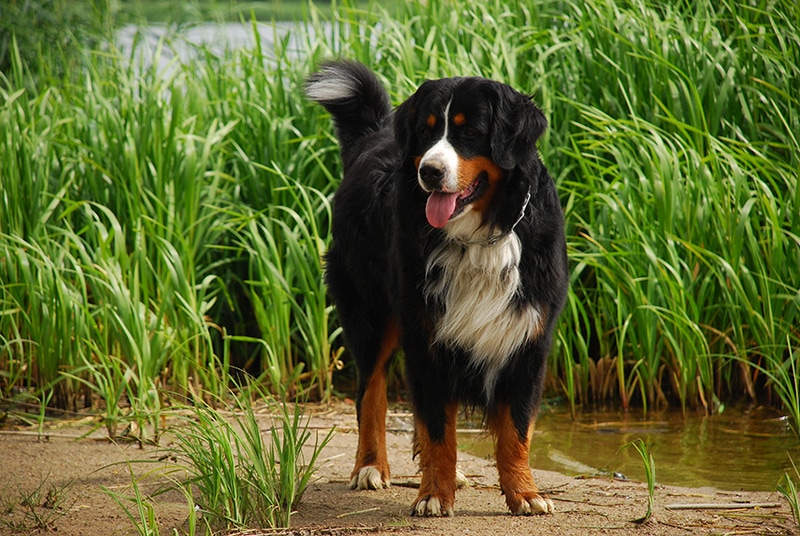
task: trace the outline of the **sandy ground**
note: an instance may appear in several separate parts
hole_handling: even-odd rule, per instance
[[[390,416],[390,427],[395,430],[387,439],[393,474],[393,487],[379,491],[351,491],[346,486],[357,444],[355,413],[351,406],[340,404],[333,408],[315,408],[310,425],[322,434],[333,426],[337,432],[322,454],[318,479],[310,486],[292,519],[292,529],[276,531],[253,531],[245,534],[293,535],[406,534],[495,536],[513,534],[548,534],[573,535],[800,534],[786,500],[777,493],[734,492],[705,488],[699,490],[657,485],[654,517],[642,526],[631,521],[644,515],[647,505],[647,489],[644,483],[597,478],[573,478],[556,473],[533,470],[539,487],[549,492],[557,508],[553,515],[516,518],[508,513],[498,486],[494,461],[459,452],[459,467],[468,477],[472,486],[457,492],[455,517],[422,519],[407,515],[420,481],[410,454],[412,437],[405,430],[408,417],[401,414]],[[159,447],[107,441],[99,431],[87,438],[75,439],[88,431],[87,423],[61,423],[43,438],[25,428],[0,430],[0,534],[117,535],[138,534],[122,508],[103,489],[126,496],[132,495],[130,468],[139,476],[143,494],[163,488],[168,460],[161,460],[165,451]],[[185,533],[188,501],[175,491],[153,496],[161,534]],[[124,463],[145,460],[153,463]]]

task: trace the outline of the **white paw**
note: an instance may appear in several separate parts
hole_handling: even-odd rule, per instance
[[[554,509],[554,502],[549,498],[537,495],[527,500],[523,499],[518,509],[512,512],[516,515],[546,514],[553,513]]]
[[[390,483],[388,479],[384,480],[381,475],[380,471],[374,466],[366,466],[361,468],[358,474],[351,479],[349,486],[351,489],[366,490],[377,490],[390,487]]]
[[[452,508],[443,508],[443,507],[439,499],[433,496],[429,496],[419,500],[412,509],[411,515],[421,517],[430,517],[453,516],[454,512]]]
[[[456,472],[455,482],[458,489],[468,488],[470,485],[468,478],[461,471],[457,469]]]

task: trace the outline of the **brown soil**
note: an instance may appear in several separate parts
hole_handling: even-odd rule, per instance
[[[498,486],[493,461],[459,452],[459,469],[468,476],[472,486],[457,493],[455,517],[423,519],[409,516],[409,507],[415,497],[419,479],[410,454],[410,435],[407,430],[408,417],[401,414],[390,415],[390,427],[395,430],[387,439],[393,474],[393,487],[380,491],[353,491],[346,489],[357,442],[355,415],[351,405],[340,404],[332,408],[314,408],[311,427],[323,432],[335,425],[337,432],[322,454],[318,478],[307,491],[293,518],[291,530],[250,532],[246,534],[297,535],[401,534],[497,536],[510,534],[613,535],[760,534],[799,534],[786,499],[777,493],[736,492],[657,485],[654,516],[645,525],[632,522],[646,513],[648,491],[643,483],[597,478],[574,478],[555,473],[533,470],[539,487],[548,491],[557,506],[554,515],[517,518],[508,514]],[[87,423],[61,423],[47,429],[44,439],[22,427],[0,432],[0,536],[51,532],[61,535],[134,535],[137,531],[122,509],[104,490],[132,496],[130,469],[142,477],[141,491],[148,494],[163,487],[168,460],[158,461],[164,454],[163,448],[104,440],[100,432],[75,440],[89,430]],[[162,534],[185,533],[188,503],[180,493],[173,491],[152,497]],[[144,460],[152,463],[123,463]]]

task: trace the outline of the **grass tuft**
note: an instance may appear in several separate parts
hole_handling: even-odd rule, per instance
[[[798,499],[798,491],[796,481],[800,480],[800,474],[793,460],[790,459],[794,471],[794,475],[790,475],[789,473],[784,473],[780,483],[777,486],[777,491],[786,498],[791,510],[793,519],[796,524],[800,525],[800,502]]]
[[[301,499],[314,474],[319,453],[332,437],[332,429],[321,440],[318,436],[313,439],[299,404],[291,414],[286,404],[270,404],[267,409],[274,423],[264,431],[250,397],[264,395],[253,385],[244,393],[235,398],[228,417],[210,406],[201,404],[196,407],[185,425],[176,429],[177,445],[174,452],[180,462],[186,462],[190,476],[183,486],[187,490],[190,486],[197,489],[196,500],[206,520],[212,525],[228,529],[289,527],[293,509]]]
[[[647,523],[651,519],[654,512],[655,500],[656,470],[653,457],[643,440],[639,438],[630,443],[624,448],[633,447],[640,456],[643,462],[648,490],[648,503],[646,512],[644,516],[633,521],[634,523],[641,524]]]

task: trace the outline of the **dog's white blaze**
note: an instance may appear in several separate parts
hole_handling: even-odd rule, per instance
[[[311,99],[322,103],[327,102],[350,98],[359,93],[360,89],[358,82],[347,73],[341,71],[336,68],[329,67],[322,69],[321,73],[323,76],[311,83],[306,88],[306,93]]]
[[[458,155],[454,148],[448,139],[449,127],[449,114],[450,106],[452,101],[449,101],[445,109],[444,116],[444,131],[442,137],[422,156],[419,166],[421,168],[427,163],[436,162],[442,165],[445,173],[441,189],[442,191],[447,192],[454,193],[458,191],[458,168],[459,160]],[[420,185],[425,191],[429,190],[418,175],[418,180]]]
[[[542,314],[535,304],[525,303],[517,305],[513,303],[520,289],[519,263],[522,245],[516,233],[511,232],[491,247],[477,244],[465,246],[455,241],[446,241],[433,252],[426,268],[426,284],[424,291],[428,298],[441,301],[446,309],[436,325],[436,343],[462,347],[470,352],[472,365],[483,370],[485,397],[491,398],[500,372],[512,354],[524,344],[532,340],[541,330]],[[433,271],[438,268],[441,272],[438,278],[433,278]]]

